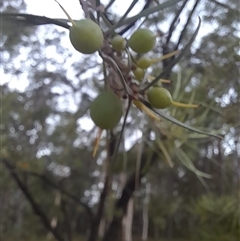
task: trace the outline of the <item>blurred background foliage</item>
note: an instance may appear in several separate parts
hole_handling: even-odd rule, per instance
[[[172,84],[167,86],[177,101],[203,104],[200,109],[186,109],[171,107],[166,110],[170,115],[183,122],[206,131],[212,131],[224,135],[223,140],[208,137],[188,131],[165,120],[154,124],[135,108],[131,108],[124,135],[125,142],[121,145],[112,177],[112,187],[105,202],[106,207],[102,219],[107,227],[115,213],[114,204],[119,198],[127,177],[134,172],[141,158],[145,158],[147,172],[133,196],[134,202],[134,209],[132,235],[134,240],[141,240],[144,223],[143,213],[147,210],[148,221],[148,240],[238,241],[240,237],[240,214],[239,199],[240,155],[239,88],[240,84],[239,77],[240,60],[239,51],[239,0],[225,1],[199,1],[180,46],[187,44],[195,28],[197,16],[201,16],[207,33],[195,41],[189,53],[185,55],[173,72],[170,77]],[[91,215],[97,211],[99,199],[104,186],[106,167],[104,160],[106,155],[104,138],[100,143],[97,159],[92,158],[93,143],[98,131],[88,117],[88,108],[92,100],[102,87],[103,79],[101,62],[94,56],[83,57],[79,54],[73,55],[74,50],[65,48],[63,40],[67,33],[64,29],[52,25],[33,27],[24,27],[1,19],[1,151],[1,159],[3,163],[1,170],[1,227],[3,240],[50,240],[54,238],[46,230],[39,216],[21,187],[25,188],[60,236],[65,240],[85,240],[91,229]],[[169,25],[163,22],[171,23],[182,1],[163,11],[149,15],[145,25],[157,31],[167,34]],[[6,0],[1,3],[1,12],[26,12],[26,3],[21,0],[12,1]],[[157,76],[163,67],[160,63],[152,68],[152,75]],[[108,12],[112,19],[119,19],[118,15],[109,8]],[[151,56],[159,57],[161,46],[157,47]],[[150,184],[149,200],[145,198]],[[114,135],[118,136],[120,129],[116,128]],[[189,6],[193,6],[195,2],[188,0]],[[169,46],[174,45],[177,41],[171,40]],[[181,34],[181,27],[177,28],[176,33]],[[192,8],[188,7],[187,14]]]

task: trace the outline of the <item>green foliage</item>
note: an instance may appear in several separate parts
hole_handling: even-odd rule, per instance
[[[161,116],[160,122],[131,105],[123,130],[121,122],[112,132],[104,133],[101,140],[97,157],[92,156],[97,131],[89,118],[89,107],[95,96],[107,86],[112,88],[120,97],[134,89],[133,95],[144,99],[144,95],[139,94],[139,89],[152,85],[143,75],[140,82],[135,82],[130,64],[126,65],[125,61],[134,65],[141,56],[136,55],[123,44],[121,53],[115,53],[109,44],[112,36],[118,33],[129,39],[133,31],[132,25],[149,28],[158,35],[157,46],[150,53],[151,59],[158,59],[162,54],[172,52],[178,40],[171,38],[167,41],[169,33],[163,21],[171,22],[172,16],[178,18],[179,6],[186,1],[170,0],[160,3],[153,1],[141,12],[132,17],[126,17],[139,1],[132,1],[124,16],[119,16],[110,5],[115,1],[110,1],[105,11],[96,3],[89,13],[90,17],[102,27],[107,37],[106,45],[107,55],[79,56],[66,47],[62,40],[67,31],[69,20],[52,20],[64,27],[66,32],[62,32],[53,25],[37,27],[33,25],[49,24],[49,19],[13,15],[2,23],[3,43],[2,48],[3,64],[0,69],[6,74],[5,84],[1,85],[1,140],[0,155],[14,166],[13,171],[4,167],[1,173],[3,203],[0,208],[3,219],[3,231],[9,241],[19,238],[28,241],[41,239],[45,240],[48,233],[26,197],[12,177],[12,173],[16,174],[29,191],[36,202],[50,220],[57,216],[57,229],[62,236],[68,240],[73,240],[80,235],[86,239],[91,226],[89,215],[89,210],[95,214],[99,211],[99,199],[107,171],[111,171],[109,187],[102,216],[109,226],[115,216],[120,219],[123,213],[123,209],[118,208],[116,213],[115,206],[121,198],[124,181],[122,175],[126,178],[135,174],[136,181],[143,165],[143,177],[140,182],[127,188],[126,193],[135,197],[134,238],[141,237],[143,210],[145,206],[145,184],[151,183],[150,203],[148,207],[149,237],[159,240],[184,238],[199,241],[236,241],[239,230],[239,214],[237,194],[239,188],[238,177],[239,152],[237,148],[239,141],[239,50],[236,23],[237,10],[236,1],[232,0],[226,5],[213,1],[202,2],[197,8],[201,12],[202,24],[198,24],[197,12],[193,12],[193,18],[183,32],[179,49],[184,48],[174,60],[166,59],[151,66],[143,72],[156,77],[154,85],[168,88],[175,101],[202,105],[196,109],[180,108],[172,106],[157,114]],[[25,11],[25,1],[4,1],[1,10],[16,13]],[[201,39],[194,41],[202,25],[215,22],[217,27]],[[120,147],[114,163],[106,153],[113,153],[118,143]],[[168,73],[166,66],[173,61],[178,67]],[[126,72],[130,74],[133,81],[126,84]],[[61,193],[60,205],[55,204],[56,196]],[[216,135],[225,135],[223,140],[214,139]],[[14,83],[21,83],[21,90],[15,88]],[[122,101],[126,113],[127,103],[123,97]],[[176,21],[169,28],[169,32],[175,29]],[[168,79],[168,84],[158,78]],[[108,64],[113,72],[109,73]],[[123,139],[120,143],[120,137],[123,133]],[[100,57],[104,58],[100,65]],[[18,238],[13,237],[14,232]],[[184,210],[187,205],[188,211]]]
[[[240,218],[239,201],[238,197],[234,196],[224,196],[218,197],[214,195],[206,195],[192,202],[192,205],[187,209],[197,218],[197,223],[195,227],[192,231],[192,237],[194,240],[213,241],[237,241],[239,238]]]

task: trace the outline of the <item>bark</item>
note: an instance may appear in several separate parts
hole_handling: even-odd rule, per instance
[[[95,215],[91,224],[90,234],[88,240],[89,241],[96,241],[98,238],[99,228],[102,218],[103,218],[105,203],[108,193],[109,187],[110,189],[109,185],[111,185],[111,176],[109,173],[109,164],[108,162],[110,159],[108,159],[106,163],[105,164],[103,172],[105,177],[104,187],[100,196],[100,199],[96,215]],[[110,131],[110,137],[108,145],[108,156],[109,158],[111,157],[113,156],[116,144],[116,137],[112,131]]]
[[[54,203],[55,206],[59,206],[61,202],[61,192],[58,191],[56,194],[55,200]],[[51,221],[51,224],[52,228],[56,228],[58,220],[58,219],[56,215],[54,216],[53,217]],[[47,239],[50,240],[52,238],[52,234],[50,231],[47,235]]]
[[[149,222],[148,211],[150,199],[151,185],[149,184],[147,184],[146,189],[146,196],[144,201],[143,214],[143,225],[142,236],[142,240],[145,241],[148,239],[148,230]]]
[[[135,199],[131,198],[128,203],[127,214],[124,219],[124,232],[123,241],[132,241],[132,224],[133,220],[134,206],[134,200]]]
[[[105,222],[106,222],[104,218],[102,218],[99,226],[98,233],[98,235],[101,239],[103,237],[105,228]]]
[[[104,208],[105,201],[107,196],[109,182],[109,178],[107,175],[105,182],[103,190],[100,197],[100,201],[98,207],[98,209],[96,215],[93,220],[90,231],[91,232],[89,237],[88,240],[89,241],[96,241],[98,237],[98,232],[100,223],[103,216]]]
[[[221,146],[222,144],[220,140],[218,143],[218,155],[217,159],[218,159],[219,166],[218,173],[219,171],[218,180],[218,194],[221,196],[223,193],[224,182],[223,177],[223,172],[224,168],[222,154],[222,150]]]
[[[126,214],[128,203],[131,197],[132,197],[136,187],[136,183],[140,183],[141,178],[144,176],[143,170],[145,167],[146,161],[148,160],[147,156],[143,155],[142,157],[140,169],[140,174],[139,174],[136,179],[136,172],[133,173],[128,179],[122,192],[121,198],[116,201],[115,206],[115,214],[108,228],[105,233],[103,238],[102,241],[108,241],[115,240],[115,241],[119,240],[122,235],[122,220],[125,214]],[[157,153],[153,153],[149,165],[151,165],[159,158]]]
[[[119,239],[122,235],[122,220],[124,215],[126,214],[128,203],[133,194],[133,193],[135,190],[135,180],[136,182],[135,176],[135,172],[129,179],[126,184],[123,190],[121,198],[118,200],[117,201],[115,205],[115,214],[111,223],[108,229],[107,229],[103,238],[102,241],[119,240]],[[142,175],[139,175],[139,181],[142,177]]]
[[[67,205],[66,201],[62,200],[61,204],[60,208],[61,206],[61,210],[64,216],[64,221],[66,229],[66,232],[67,240],[70,241],[72,240],[72,235],[71,220],[69,216],[69,214],[67,210]]]
[[[155,221],[153,225],[154,225],[154,239],[159,240],[159,230],[158,223],[157,225]]]

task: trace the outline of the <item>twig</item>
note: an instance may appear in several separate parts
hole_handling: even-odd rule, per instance
[[[41,220],[46,229],[49,230],[58,241],[65,241],[64,239],[55,228],[52,227],[50,222],[44,211],[42,210],[40,205],[36,203],[32,195],[27,187],[20,179],[14,170],[14,166],[7,160],[5,159],[1,159],[1,161],[4,165],[9,171],[10,174],[25,196],[29,202],[32,208],[35,213]]]
[[[185,35],[187,28],[190,22],[194,12],[195,12],[195,11],[197,7],[200,2],[200,0],[196,0],[196,1],[188,17],[187,22],[186,22],[184,27],[179,38],[177,45],[176,44],[175,50],[177,50],[182,40]]]
[[[178,57],[171,61],[161,74],[160,74],[149,84],[144,88],[140,91],[143,92],[145,91],[152,86],[160,79],[165,77],[172,69],[180,60],[184,55],[190,48],[198,33],[201,25],[201,19],[199,16],[199,22],[197,28],[194,33],[192,37],[188,43],[185,47],[180,53],[178,56]]]
[[[70,28],[70,25],[68,23],[69,21],[67,20],[53,19],[46,17],[29,14],[11,13],[0,13],[0,17],[9,21],[15,22],[17,24],[23,24],[31,26],[43,25],[50,24],[54,24],[61,27],[68,29]]]
[[[165,44],[169,43],[170,40],[174,30],[176,22],[177,22],[179,17],[185,6],[189,0],[185,0],[177,12],[171,24],[168,32],[168,36],[167,36]]]

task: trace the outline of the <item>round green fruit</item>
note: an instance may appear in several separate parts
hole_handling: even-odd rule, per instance
[[[113,49],[117,51],[118,52],[119,52],[125,49],[126,44],[126,40],[121,36],[120,35],[116,35],[112,38],[111,42]]]
[[[148,29],[138,29],[132,34],[128,42],[129,47],[134,51],[137,53],[141,54],[146,53],[150,51],[155,47],[156,41],[156,37],[154,33]]]
[[[167,89],[160,87],[153,87],[147,94],[149,102],[153,108],[162,109],[169,107],[173,102],[172,97],[170,93]]]
[[[100,50],[103,44],[104,37],[101,29],[95,22],[90,19],[81,19],[83,20],[74,21],[74,25],[70,28],[70,32],[69,34],[70,40],[74,48],[78,51],[84,54],[92,54],[97,51]]]
[[[137,65],[139,68],[146,69],[151,66],[152,62],[152,61],[149,57],[143,56],[137,61]]]
[[[136,68],[133,72],[136,79],[138,80],[142,80],[144,78],[145,72],[144,70],[140,68]]]
[[[108,90],[105,90],[96,97],[93,101],[90,108],[90,116],[93,121],[95,125],[102,129],[113,129],[119,122],[123,114],[121,100],[114,93]]]

